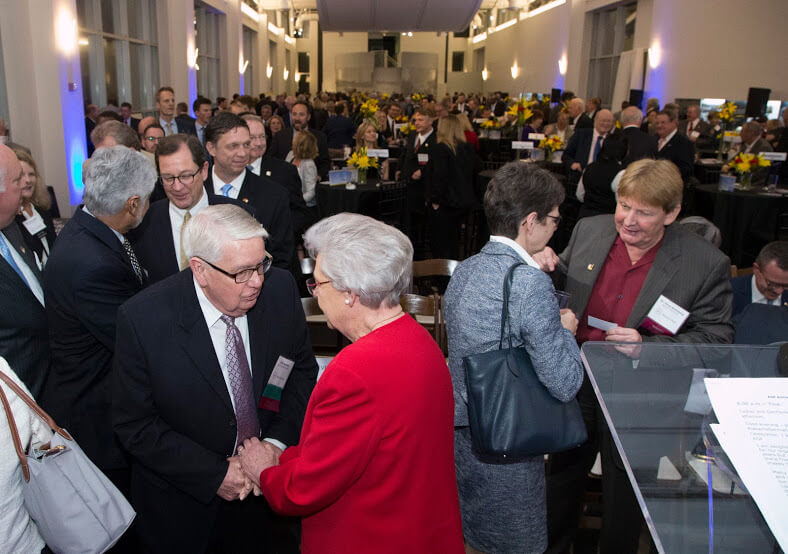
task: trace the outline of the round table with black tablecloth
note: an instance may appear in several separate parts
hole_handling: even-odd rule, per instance
[[[695,215],[699,215],[711,221],[720,229],[722,237],[721,250],[729,256],[732,264],[742,267],[750,267],[761,248],[767,243],[778,239],[780,216],[788,213],[788,190],[780,189],[773,193],[765,193],[763,190],[724,192],[718,190],[718,184],[695,186]]]
[[[348,190],[345,185],[336,185],[332,186],[326,183],[318,183],[317,188],[317,200],[321,218],[344,212],[357,213],[377,218],[380,193],[380,189],[376,180],[370,179],[368,183],[363,185],[356,185],[355,190]]]

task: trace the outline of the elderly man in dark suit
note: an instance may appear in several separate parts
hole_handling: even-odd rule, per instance
[[[788,307],[788,241],[774,241],[763,247],[759,253],[753,265],[753,274],[732,278],[731,283],[733,294],[733,317],[737,316],[749,305],[754,303],[767,305]]]
[[[298,442],[306,406],[316,379],[317,367],[311,348],[296,283],[288,273],[272,266],[264,247],[265,229],[239,206],[208,206],[184,226],[184,249],[190,268],[155,285],[122,306],[119,310],[115,365],[113,420],[115,430],[132,459],[132,502],[137,511],[137,526],[142,552],[268,552],[273,527],[265,499],[251,495],[254,484],[243,475],[236,448],[251,436],[265,439],[267,448],[276,453]]]
[[[155,170],[143,155],[123,146],[98,149],[85,165],[83,207],[77,209],[58,237],[44,273],[44,286],[52,359],[52,367],[40,403],[57,421],[71,432],[87,455],[124,491],[128,490],[127,462],[114,436],[110,421],[110,378],[115,345],[117,308],[145,287],[147,278],[125,233],[139,225],[145,215],[156,178]]]
[[[321,179],[327,179],[330,166],[327,137],[322,131],[315,129],[309,129],[308,125],[311,117],[309,105],[303,101],[296,101],[289,110],[291,126],[285,128],[275,134],[270,145],[271,156],[279,159],[286,160],[288,154],[292,149],[294,133],[301,130],[308,130],[317,137],[318,147],[318,155],[315,161]]]
[[[238,116],[229,112],[220,112],[212,119],[206,129],[206,147],[214,162],[205,182],[205,187],[209,195],[223,196],[238,200],[251,206],[255,216],[268,231],[267,251],[273,256],[275,266],[285,269],[291,268],[295,254],[292,220],[289,208],[289,194],[286,189],[267,177],[255,175],[248,167],[251,145],[251,137],[247,123]]]
[[[678,132],[677,113],[671,109],[664,109],[657,114],[656,121],[656,128],[658,140],[658,148],[656,156],[659,159],[666,159],[674,163],[678,168],[685,183],[693,175],[694,167],[695,149],[693,143],[685,136]]]
[[[665,160],[644,159],[632,163],[625,172],[618,190],[619,197],[615,215],[603,215],[579,220],[569,244],[559,258],[567,269],[565,290],[571,294],[570,307],[579,317],[577,342],[602,341],[636,343],[617,347],[636,357],[638,342],[730,343],[735,332],[731,323],[731,289],[729,281],[729,259],[703,238],[674,224],[681,208],[683,184],[677,168]],[[604,516],[600,542],[600,552],[636,552],[640,530],[640,511],[590,385],[586,380],[578,396],[589,433],[589,441],[579,450],[557,455],[559,466],[570,467],[578,494],[575,501],[581,497],[584,478],[591,466],[598,448],[602,451]],[[656,314],[652,323],[648,318],[653,307],[663,305],[667,299],[687,312],[687,317],[673,334],[667,328],[661,331],[651,323],[665,324]],[[558,257],[547,247],[536,261],[550,271],[558,264]],[[589,320],[590,315],[614,326],[605,332]],[[548,506],[553,496],[548,489]]]
[[[690,141],[694,143],[701,137],[710,137],[712,132],[711,127],[708,122],[704,121],[700,118],[700,105],[694,104],[688,107],[686,112],[687,118],[679,122],[679,132],[686,136]]]
[[[639,159],[655,157],[657,152],[657,139],[654,137],[642,131],[640,127],[643,119],[643,115],[641,110],[634,106],[630,106],[621,111],[622,136],[626,138],[627,144],[627,153],[623,163],[624,167]]]
[[[614,124],[613,114],[608,110],[600,110],[594,120],[593,128],[576,128],[562,157],[562,162],[569,173],[574,172],[575,178],[579,178],[579,174],[585,169],[588,164],[594,162],[604,142],[613,128]]]
[[[581,98],[577,97],[568,102],[567,110],[570,118],[570,125],[574,131],[584,128],[593,128],[593,122],[585,111],[585,100]]]
[[[0,145],[0,356],[5,357],[36,398],[40,393],[49,372],[50,360],[46,314],[44,308],[44,295],[41,283],[42,277],[39,265],[42,259],[35,254],[43,250],[40,241],[16,221],[22,198],[22,166],[12,150],[4,145]]]
[[[156,161],[166,198],[153,202],[141,224],[127,234],[140,263],[146,271],[151,284],[164,279],[186,268],[189,262],[183,253],[181,232],[185,222],[211,204],[233,204],[242,206],[250,212],[252,208],[236,200],[222,196],[211,195],[203,188],[209,169],[202,146],[196,136],[181,133],[162,138],[156,151]]]

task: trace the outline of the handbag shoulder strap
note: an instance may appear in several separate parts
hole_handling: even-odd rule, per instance
[[[525,264],[521,262],[517,262],[509,268],[505,276],[503,286],[503,304],[501,320],[501,327],[499,345],[499,349],[503,349],[503,343],[505,334],[506,324],[508,320],[508,310],[509,300],[513,279],[513,275],[516,268]],[[509,347],[511,347],[511,336],[509,339]]]
[[[48,425],[50,429],[68,440],[73,440],[70,434],[64,429],[58,426],[52,417],[46,412],[24,391],[8,376],[4,372],[0,371],[0,378],[36,415]]]
[[[25,481],[29,482],[30,477],[28,464],[21,442],[14,416],[10,408],[10,404],[4,390],[0,386],[0,400],[2,402],[9,426],[12,439],[16,453],[19,459]],[[6,376],[1,371],[0,375]]]

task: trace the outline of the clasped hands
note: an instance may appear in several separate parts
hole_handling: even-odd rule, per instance
[[[259,475],[265,469],[277,465],[282,451],[271,443],[254,438],[250,438],[238,447],[238,455],[227,458],[229,465],[224,479],[216,494],[227,501],[244,500],[250,493],[258,497],[262,494],[259,485]]]

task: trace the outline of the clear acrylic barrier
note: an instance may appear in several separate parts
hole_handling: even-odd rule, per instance
[[[661,553],[708,552],[757,554],[781,552],[753,500],[742,486],[730,463],[707,425],[716,422],[702,384],[703,377],[780,377],[777,365],[779,346],[723,345],[695,345],[672,343],[643,343],[637,354],[626,355],[609,342],[587,342],[581,349],[583,362],[657,548]],[[633,347],[618,345],[621,350]]]

